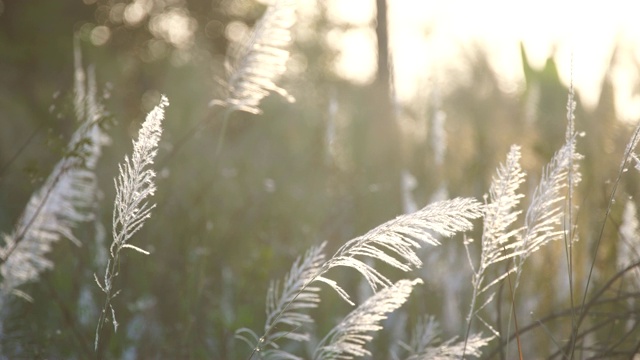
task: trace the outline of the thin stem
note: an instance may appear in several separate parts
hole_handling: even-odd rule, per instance
[[[2,175],[10,168],[13,163],[24,151],[30,144],[35,137],[45,125],[41,125],[35,129],[24,143],[11,157],[0,169],[0,185],[6,177]]]
[[[570,344],[570,350],[571,356],[573,356],[575,345],[575,336],[577,335],[578,329],[585,317],[585,305],[589,287],[598,253],[601,241],[604,235],[605,227],[613,205],[616,192],[622,176],[633,151],[633,146],[629,146],[625,153],[624,159],[621,165],[616,179],[613,185],[613,188],[611,192],[605,213],[604,219],[600,228],[599,234],[596,240],[596,247],[590,267],[580,309],[580,315],[572,333]],[[630,144],[634,144],[637,142],[640,135],[640,127],[638,127],[634,133],[630,142]]]
[[[581,307],[586,311],[581,311],[577,322],[579,325],[590,309],[595,306],[621,300],[621,298],[599,300],[615,283],[618,280],[628,272],[639,266],[640,268],[640,261],[639,261],[621,270],[609,279],[593,296],[593,297]],[[567,316],[572,316],[575,309],[570,308],[565,310],[545,316],[533,323],[519,329],[519,334],[522,335],[541,326],[545,323]],[[498,345],[486,358],[490,358],[494,356],[516,336],[516,333],[509,335],[504,339]],[[568,342],[566,350],[567,352],[569,347],[573,344]],[[636,295],[629,295],[630,298],[636,298]]]
[[[567,217],[564,218],[564,235],[565,252],[567,260],[570,303],[571,310],[575,308],[575,303],[573,291],[573,253],[572,249],[573,237],[573,194],[574,184],[573,180],[574,172],[573,166],[574,154],[573,155],[574,148],[572,147],[572,152],[569,158],[568,179],[568,196],[565,204],[565,208],[568,214],[568,228],[567,225]],[[570,138],[574,136],[574,98],[573,75],[573,53],[571,59],[571,80],[569,92],[568,111],[569,132],[567,135],[567,141],[574,141]],[[575,312],[571,315],[572,327],[572,333],[577,332]],[[571,358],[573,355],[573,350]]]
[[[111,260],[106,270],[105,277],[105,284],[103,289],[105,293],[105,300],[98,323],[96,330],[95,349],[99,358],[102,358],[102,351],[99,351],[101,343],[99,334],[103,332],[104,325],[108,316],[107,313],[111,306],[111,301],[115,296],[112,291],[113,287],[113,282],[117,274],[117,270],[119,267],[119,253],[116,252],[112,261]],[[111,320],[115,322],[115,318]]]
[[[516,334],[517,346],[520,360],[523,360],[523,355],[520,337],[519,333],[519,329],[516,311],[515,308],[515,296],[512,284],[511,282],[510,273],[508,273],[507,277],[511,298],[512,303],[511,305],[512,313],[514,318],[515,334]]]

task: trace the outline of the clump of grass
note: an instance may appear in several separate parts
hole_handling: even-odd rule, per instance
[[[348,358],[369,353],[361,347],[373,337],[361,333],[382,329],[378,324],[387,314],[404,303],[413,287],[421,283],[420,279],[395,283],[360,258],[379,261],[406,273],[423,265],[415,252],[422,244],[436,246],[440,243],[433,234],[448,238],[459,232],[469,231],[472,227],[471,221],[482,215],[482,205],[472,198],[458,198],[434,203],[414,213],[402,215],[375,228],[363,235],[347,242],[327,261],[320,263],[322,257],[318,253],[325,245],[310,251],[300,265],[296,262],[285,282],[287,284],[277,302],[273,301],[273,287],[268,291],[268,319],[263,337],[248,329],[240,329],[236,335],[253,347],[252,358],[255,353],[270,359],[275,354],[284,358],[298,359],[295,355],[280,351],[276,340],[287,338],[298,341],[308,341],[309,337],[297,332],[299,327],[314,321],[305,314],[295,311],[316,307],[320,300],[317,294],[318,288],[309,286],[316,282],[327,284],[346,302],[353,305],[348,293],[333,280],[325,276],[328,271],[337,267],[351,268],[361,273],[373,290],[383,289],[342,321],[317,347],[314,358]]]
[[[0,249],[0,272],[2,279],[0,286],[0,308],[8,294],[14,294],[32,301],[30,296],[19,289],[22,285],[39,280],[40,274],[54,267],[54,263],[45,257],[51,250],[54,243],[63,238],[69,239],[78,246],[83,242],[74,235],[74,229],[80,224],[93,220],[98,189],[95,169],[103,147],[109,140],[104,131],[102,121],[105,116],[105,111],[97,96],[97,88],[94,69],[90,67],[87,75],[82,64],[80,49],[76,42],[75,51],[75,73],[74,106],[75,114],[80,125],[71,137],[62,159],[56,164],[44,183],[31,197],[11,233],[3,235],[4,244]]]
[[[638,230],[636,209],[632,202],[626,202],[620,235],[627,247],[620,246],[618,272],[597,289],[588,292],[602,234],[597,241],[581,304],[577,306],[571,297],[569,309],[520,327],[515,312],[523,304],[517,294],[526,259],[555,240],[564,239],[569,277],[569,294],[573,294],[573,243],[576,239],[573,214],[574,188],[580,181],[579,161],[583,158],[576,151],[577,134],[573,125],[575,103],[571,87],[567,107],[568,123],[564,143],[545,167],[535,189],[528,197],[520,189],[526,177],[521,165],[522,149],[514,144],[507,154],[505,163],[499,165],[483,203],[471,198],[458,198],[437,202],[389,221],[345,243],[329,259],[324,254],[326,243],[313,247],[295,262],[283,280],[272,282],[266,295],[266,321],[259,333],[243,327],[235,335],[251,347],[249,358],[276,359],[302,359],[304,348],[308,357],[315,359],[349,359],[374,355],[369,345],[384,328],[390,314],[401,309],[415,290],[427,282],[431,263],[424,264],[417,251],[420,247],[441,245],[441,239],[471,231],[476,220],[483,218],[478,260],[473,258],[470,240],[463,242],[471,269],[471,296],[464,339],[453,335],[443,342],[436,317],[426,314],[418,320],[410,340],[399,344],[402,351],[392,356],[399,359],[453,359],[483,356],[482,350],[496,339],[500,341],[496,350],[509,345],[510,341],[553,319],[568,319],[571,325],[566,344],[559,343],[557,334],[548,335],[559,347],[554,355],[573,359],[579,351],[613,355],[616,343],[597,348],[584,341],[602,324],[583,329],[587,317],[608,302],[629,306],[626,315],[635,315],[634,300],[638,295],[638,256],[634,248]],[[34,193],[12,233],[4,236],[5,244],[0,250],[0,306],[9,293],[29,297],[18,289],[25,283],[38,280],[41,273],[55,265],[45,257],[53,243],[65,237],[80,245],[73,232],[76,226],[93,218],[91,210],[95,204],[96,180],[93,171],[106,137],[100,124],[103,110],[96,97],[95,77],[91,68],[86,85],[84,69],[76,64],[74,112],[83,122],[72,137],[65,155],[41,188]],[[104,302],[95,332],[94,348],[100,358],[105,324],[110,321],[116,332],[119,326],[113,301],[120,292],[115,285],[124,248],[149,256],[149,251],[131,242],[156,207],[150,200],[156,190],[153,166],[162,132],[162,123],[168,100],[163,96],[159,104],[148,115],[133,145],[133,153],[119,165],[112,221],[112,240],[104,276],[94,278],[104,296]],[[294,100],[277,81],[285,70],[295,13],[294,1],[280,0],[270,5],[247,39],[231,46],[223,97],[210,103],[227,109],[223,119],[225,125],[232,110],[261,114],[260,103],[271,91]],[[323,283],[355,309],[337,320],[335,326],[323,336],[313,331],[314,319],[310,312],[321,304]],[[484,312],[492,301],[501,295],[497,287],[509,283],[510,314],[515,325],[515,334],[508,328],[505,334]],[[336,268],[347,268],[360,273],[374,294],[358,304],[336,278]],[[630,141],[604,217],[609,217],[619,178],[632,160],[640,163],[634,151],[640,138],[640,125]],[[634,282],[626,287],[621,284],[615,298],[607,298],[617,281],[627,273],[632,274]],[[630,316],[625,325],[629,338],[639,323]],[[474,330],[472,324],[477,319],[489,332],[489,337]],[[442,148],[436,151],[436,165],[445,166]],[[424,266],[427,279],[415,278],[414,271]],[[224,133],[224,126],[215,156],[219,154]],[[397,272],[393,275],[385,273],[378,265]],[[444,137],[443,130],[438,128],[437,137]],[[523,357],[523,349],[518,342],[519,356]],[[522,205],[525,199],[530,203],[525,210]],[[398,274],[407,278],[394,280]]]

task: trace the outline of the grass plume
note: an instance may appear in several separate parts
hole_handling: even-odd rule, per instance
[[[373,339],[371,332],[378,331],[384,327],[379,323],[388,317],[386,316],[404,304],[415,286],[422,283],[421,279],[411,280],[401,280],[391,286],[385,288],[372,296],[350,313],[320,341],[313,355],[313,360],[351,359],[355,357],[370,356],[371,352],[363,347]]]
[[[103,146],[107,144],[109,140],[103,129],[101,121],[104,117],[104,109],[97,99],[97,88],[93,68],[89,67],[88,78],[82,66],[79,48],[76,44],[75,57],[75,85],[74,110],[80,125],[71,137],[62,159],[56,164],[42,186],[32,195],[12,232],[3,236],[4,244],[0,249],[0,271],[2,278],[0,289],[2,300],[9,294],[27,295],[18,289],[21,285],[38,280],[41,273],[52,268],[55,264],[46,258],[46,254],[51,251],[53,244],[63,238],[69,239],[79,246],[81,242],[73,233],[74,228],[81,223],[91,221],[94,217],[93,209],[96,203],[97,179],[94,171]]]
[[[100,341],[100,333],[109,316],[116,332],[118,327],[112,301],[120,291],[114,289],[114,280],[118,274],[121,249],[130,249],[149,256],[149,252],[129,243],[130,238],[144,225],[145,220],[151,216],[151,210],[156,206],[148,203],[146,199],[154,194],[156,188],[154,180],[156,174],[150,167],[153,163],[162,131],[162,122],[164,118],[164,108],[170,104],[166,97],[162,96],[160,102],[147,116],[138,134],[138,139],[133,142],[133,152],[130,160],[126,155],[123,163],[119,165],[119,175],[115,181],[116,195],[114,205],[112,231],[113,241],[110,247],[110,255],[102,282],[94,275],[96,282],[105,295],[105,302],[97,325],[94,346],[97,351]]]
[[[289,53],[288,47],[291,41],[291,29],[296,19],[295,0],[275,0],[266,10],[247,37],[236,43],[232,43],[228,52],[225,64],[227,72],[227,77],[222,87],[225,93],[222,100],[217,99],[212,101],[212,105],[220,105],[233,110],[240,110],[255,114],[261,113],[259,102],[271,92],[277,93],[292,103],[295,99],[284,89],[276,84],[276,80],[285,72]]]

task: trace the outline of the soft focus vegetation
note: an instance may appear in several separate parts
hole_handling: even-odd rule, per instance
[[[0,2],[0,233],[12,234],[33,193],[45,184],[58,161],[74,156],[73,135],[80,125],[77,102],[79,69],[90,91],[93,73],[100,129],[108,135],[95,168],[97,185],[89,208],[96,216],[73,229],[77,241],[58,240],[45,256],[54,266],[39,274],[39,280],[19,286],[19,296],[8,295],[0,300],[0,355],[9,358],[184,358],[247,359],[253,349],[234,336],[237,329],[252,329],[259,337],[266,328],[265,301],[271,280],[283,279],[299,256],[325,242],[325,256],[331,256],[346,243],[385,222],[439,200],[466,197],[486,203],[498,167],[517,143],[526,180],[520,187],[522,214],[513,223],[520,228],[546,165],[566,141],[568,85],[561,82],[556,68],[572,66],[549,59],[543,68],[531,67],[522,48],[524,84],[513,92],[505,92],[481,48],[468,49],[463,72],[444,74],[405,104],[392,101],[389,72],[379,71],[371,84],[357,86],[340,78],[331,67],[336,53],[327,41],[327,33],[334,28],[321,1],[314,16],[303,17],[294,26],[287,69],[259,103],[224,102],[234,96],[225,76],[225,61],[235,42],[248,33],[265,11],[265,4],[253,1],[36,0]],[[640,351],[638,306],[640,246],[635,209],[640,193],[633,155],[624,153],[634,127],[617,119],[612,83],[605,77],[596,108],[585,109],[576,95],[575,127],[581,179],[557,195],[564,206],[560,237],[532,254],[519,272],[516,296],[510,295],[517,273],[494,285],[495,298],[468,323],[471,299],[476,297],[468,257],[478,266],[488,221],[467,214],[475,229],[453,236],[421,223],[441,246],[424,246],[416,251],[423,266],[400,267],[377,262],[375,266],[392,284],[401,283],[406,304],[381,323],[384,327],[367,347],[375,359],[387,359],[414,346],[409,335],[414,327],[425,330],[436,320],[440,325],[442,342],[455,337],[483,346],[482,339],[472,334],[499,335],[482,348],[480,358],[515,358],[518,350],[514,339],[506,346],[507,336],[517,332],[525,358],[588,358],[594,356],[629,358]],[[155,162],[155,209],[130,242],[150,255],[128,250],[115,269],[108,262],[117,166],[128,153],[146,115],[159,104],[163,93],[169,100]],[[308,308],[310,343],[329,345],[321,339],[354,310],[332,286],[318,282],[322,301]],[[107,321],[96,353],[93,341],[105,298],[93,275],[101,279],[106,267],[117,273],[114,286],[123,291],[111,300],[119,325],[117,333]],[[359,272],[338,267],[329,273],[355,304],[366,304],[372,293]],[[314,346],[287,342],[285,337],[277,342],[305,359],[314,356]],[[486,277],[498,278],[516,264],[506,262],[486,270]],[[285,70],[276,62],[270,72]],[[320,359],[331,348],[315,352]],[[388,313],[402,304],[378,311]],[[487,299],[480,297],[474,311]]]

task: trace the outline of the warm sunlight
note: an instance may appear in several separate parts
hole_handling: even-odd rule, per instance
[[[640,186],[640,27],[636,10],[619,0],[605,2],[482,0],[106,0],[0,1],[0,355],[0,359],[232,359],[263,360],[302,359],[533,359],[640,358]]]
[[[515,90],[523,81],[519,43],[523,42],[533,66],[542,66],[549,55],[553,55],[557,62],[561,78],[569,84],[571,56],[573,52],[574,83],[585,106],[590,107],[597,103],[601,84],[606,70],[613,58],[614,48],[618,45],[612,79],[617,90],[616,103],[621,119],[632,120],[640,117],[640,98],[633,86],[639,76],[638,67],[640,59],[640,27],[628,2],[617,0],[607,2],[606,6],[595,2],[558,2],[547,0],[526,3],[501,0],[479,2],[460,0],[443,2],[400,0],[389,2],[390,33],[398,95],[401,101],[414,97],[417,90],[434,81],[446,86],[448,76],[452,76],[450,70],[460,69],[465,52],[478,45],[488,54],[505,90]],[[374,57],[375,37],[368,25],[375,23],[375,4],[373,0],[344,1],[329,1],[328,12],[335,23],[352,25],[350,29],[339,35],[334,32],[329,42],[342,51],[335,65],[337,73],[356,82],[365,83],[371,81],[375,65],[366,60]]]

